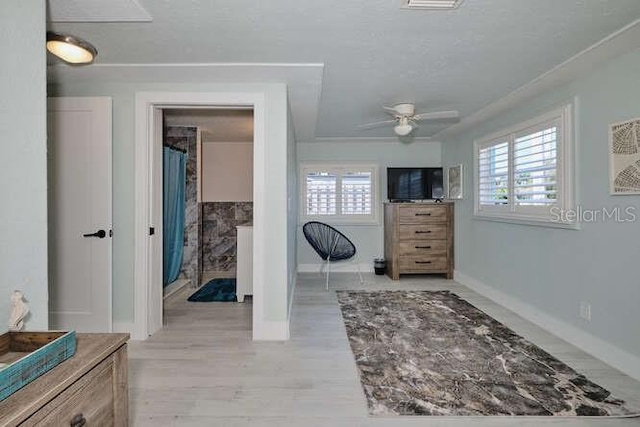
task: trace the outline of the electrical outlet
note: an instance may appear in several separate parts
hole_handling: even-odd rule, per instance
[[[591,304],[585,301],[581,301],[580,304],[580,317],[588,322],[591,321]]]

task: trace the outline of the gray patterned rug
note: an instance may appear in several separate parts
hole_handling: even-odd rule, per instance
[[[610,393],[453,293],[446,291],[336,291],[351,346],[371,415],[441,415],[470,416],[493,415],[559,416],[607,416],[632,414],[622,401],[613,397]]]

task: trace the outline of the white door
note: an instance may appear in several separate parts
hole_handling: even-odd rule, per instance
[[[83,332],[111,332],[112,324],[111,302],[112,222],[111,161],[112,139],[112,109],[111,98],[100,97],[96,98],[52,98],[48,100],[49,238],[49,261],[50,275],[49,294],[50,328]]]

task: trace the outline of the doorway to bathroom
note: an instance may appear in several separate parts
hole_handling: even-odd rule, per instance
[[[166,108],[162,111],[163,155],[163,294],[165,305],[180,306],[188,296],[191,301],[221,300],[217,294],[219,285],[227,286],[224,301],[234,300],[229,285],[236,289],[236,278],[243,275],[238,266],[238,239],[253,223],[253,108]],[[252,294],[242,286],[242,292],[238,294],[237,301],[248,302],[242,293]],[[184,160],[179,168],[174,167],[180,159]],[[170,320],[165,309],[164,322]],[[241,269],[246,269],[241,260]]]
[[[253,108],[163,108],[163,148],[172,157],[186,156],[184,175],[179,170],[168,176],[167,172],[170,167],[165,156],[163,188],[170,189],[180,187],[166,181],[179,177],[184,188],[184,209],[180,216],[184,227],[182,233],[170,233],[175,215],[167,215],[167,206],[171,206],[173,193],[164,192],[164,273],[174,273],[164,279],[164,297],[167,298],[185,286],[195,289],[217,278],[237,278],[237,228],[251,224],[253,219]],[[177,234],[184,241],[180,243],[181,259],[179,271],[176,271],[172,248]]]

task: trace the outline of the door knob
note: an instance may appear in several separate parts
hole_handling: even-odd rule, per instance
[[[106,237],[106,231],[101,229],[93,233],[87,234],[83,234],[84,237],[96,237],[101,238],[101,239]]]

